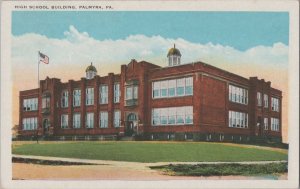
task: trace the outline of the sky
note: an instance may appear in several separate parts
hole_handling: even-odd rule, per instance
[[[173,39],[182,38],[191,42],[205,44],[210,42],[216,44],[233,47],[239,50],[245,50],[258,45],[264,45],[269,46],[277,42],[281,42],[288,45],[288,12],[279,13],[275,12],[180,12],[130,12],[126,11],[114,12],[74,12],[70,11],[58,12],[29,12],[15,11],[12,16],[12,31],[13,35],[18,36],[27,33],[36,33],[52,38],[63,39],[65,31],[72,25],[78,29],[78,31],[87,32],[92,38],[100,40],[109,39],[115,40],[118,39],[123,39],[130,35],[142,34],[148,36],[154,36],[159,35],[165,38],[171,38]]]
[[[283,102],[283,116],[284,138],[287,134],[287,100],[288,80],[289,16],[287,12],[181,12],[147,12],[143,11],[137,12],[128,11],[96,12],[71,12],[65,11],[61,12],[31,11],[13,11],[12,16],[12,57],[14,92],[17,100],[19,91],[37,87],[37,70],[38,50],[50,57],[50,65],[40,65],[40,78],[44,80],[45,76],[60,78],[64,83],[70,79],[78,80],[85,76],[84,69],[92,62],[96,67],[100,76],[106,75],[110,72],[120,73],[120,65],[129,63],[131,59],[144,60],[162,66],[167,66],[167,51],[175,43],[177,48],[181,51],[183,63],[201,61],[245,77],[257,76],[271,82],[273,87],[282,90],[284,95]],[[16,101],[14,112],[15,124],[18,120],[18,101]]]

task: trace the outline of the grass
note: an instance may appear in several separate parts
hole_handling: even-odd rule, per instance
[[[35,143],[27,144],[29,143],[13,145],[12,153],[22,155],[30,155],[45,156],[90,159],[101,160],[110,160],[136,162],[201,162],[205,161],[209,162],[220,161],[232,162],[241,161],[257,161],[280,160],[287,160],[287,151],[278,151],[270,149],[251,147],[244,145],[231,145],[219,143],[193,142],[126,142],[124,141],[120,142],[113,141],[109,142],[50,142],[37,144]]]
[[[154,166],[149,168],[162,170],[165,174],[175,176],[173,175],[180,176],[215,176],[238,175],[242,175],[246,176],[257,175],[265,175],[280,174],[285,173],[288,171],[287,167],[287,163],[279,163],[257,164],[236,164],[232,163],[230,164],[206,164],[188,165],[184,164],[178,165],[171,165],[173,164],[162,166]]]

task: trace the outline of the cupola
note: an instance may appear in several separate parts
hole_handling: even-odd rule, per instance
[[[174,43],[174,47],[170,49],[169,50],[167,55],[168,59],[168,63],[170,63],[167,65],[171,66],[180,65],[181,61],[181,54],[180,52],[176,47]]]
[[[89,79],[93,79],[95,75],[96,77],[97,74],[97,70],[92,64],[92,62],[86,69],[86,78]]]

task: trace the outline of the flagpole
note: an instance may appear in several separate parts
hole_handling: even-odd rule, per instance
[[[40,90],[40,88],[39,90],[40,86],[39,75],[39,70],[40,56],[40,51],[38,51],[38,63],[37,61],[38,65],[38,95]],[[38,134],[39,128],[39,124],[37,126],[37,134],[36,139],[38,144],[39,143],[38,140],[39,142],[38,136],[39,138]],[[38,109],[38,117],[39,115],[39,107]],[[39,100],[39,95],[38,98]],[[39,119],[38,122],[39,123]]]
[[[38,88],[40,88],[39,74],[39,70],[40,58],[40,51],[38,51]]]

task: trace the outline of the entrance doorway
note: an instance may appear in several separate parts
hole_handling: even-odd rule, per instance
[[[126,125],[125,130],[125,135],[128,136],[132,136],[134,132],[134,128],[137,120],[137,118],[136,114],[132,113],[130,113],[127,117]]]

